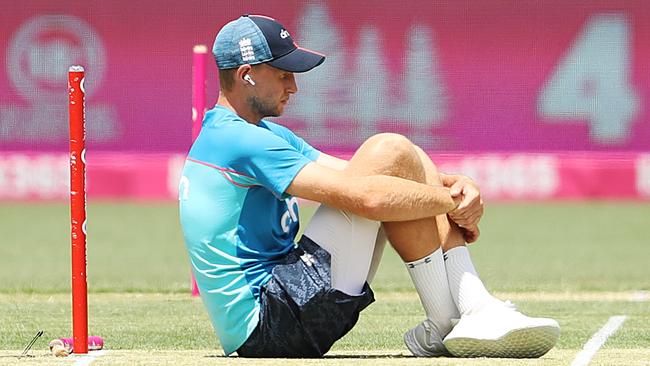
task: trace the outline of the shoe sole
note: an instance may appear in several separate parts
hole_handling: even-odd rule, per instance
[[[404,335],[404,342],[407,348],[411,353],[417,357],[435,357],[450,356],[451,354],[447,352],[440,352],[438,353],[429,351],[425,351],[419,344],[415,338],[414,332],[408,330]]]
[[[463,357],[467,358],[478,357],[501,358],[539,358],[548,352],[556,343],[559,337],[559,328],[551,326],[540,326],[536,327],[518,329],[510,332],[498,339],[494,340],[470,338],[460,338],[445,339],[443,343],[449,352],[456,357]]]

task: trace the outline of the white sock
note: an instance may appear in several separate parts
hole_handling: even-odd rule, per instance
[[[445,337],[452,329],[451,318],[459,318],[459,313],[453,300],[450,291],[442,251],[440,248],[431,254],[421,259],[411,262],[405,262],[406,266],[417,291],[428,319],[432,321],[440,333],[440,337]]]
[[[445,262],[450,291],[453,299],[462,315],[473,312],[481,308],[498,300],[489,293],[480,279],[471,260],[469,250],[464,246],[449,249],[445,254]]]

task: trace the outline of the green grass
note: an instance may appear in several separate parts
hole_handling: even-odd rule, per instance
[[[547,290],[551,291],[614,290],[650,290],[650,271],[647,265],[650,254],[650,205],[637,203],[556,203],[533,205],[518,204],[488,207],[482,229],[484,240],[474,247],[472,253],[484,279],[497,290]]]
[[[184,294],[113,294],[103,293],[90,296],[90,333],[103,336],[110,351],[105,364],[203,364],[208,356],[215,361],[231,362],[221,358],[212,330],[200,300]],[[533,361],[538,365],[567,365],[585,342],[613,315],[624,314],[630,316],[624,327],[609,340],[601,354],[627,354],[622,363],[604,362],[610,359],[604,356],[603,364],[642,365],[649,353],[650,337],[647,330],[650,325],[650,308],[646,303],[622,301],[518,301],[519,308],[528,313],[555,317],[562,325],[562,335],[556,348],[542,359]],[[422,319],[422,310],[414,293],[378,292],[377,301],[364,312],[357,326],[334,346],[331,353],[338,356],[324,360],[332,364],[347,364],[359,357],[379,357],[380,364],[412,364],[417,361],[409,356],[401,341],[403,332]],[[30,361],[36,364],[49,364],[55,360],[46,351],[49,339],[69,334],[70,325],[70,297],[66,294],[14,294],[0,295],[0,322],[4,325],[0,331],[0,349],[16,350],[0,352],[0,365],[4,357],[13,363],[23,347],[38,329],[45,329],[46,333],[35,345],[32,354],[39,356]],[[489,360],[489,365],[505,365],[530,363],[534,360]],[[443,360],[436,360],[437,364],[475,365],[479,360]],[[270,361],[272,365],[287,364],[299,365],[304,361]],[[118,352],[136,350],[135,354]],[[195,350],[190,354],[182,351]]]
[[[552,203],[548,204],[504,204],[488,206],[482,226],[482,236],[477,244],[471,246],[473,258],[483,279],[493,291],[583,291],[650,290],[650,270],[646,267],[650,254],[650,203]],[[175,204],[100,203],[88,205],[88,271],[90,292],[151,292],[178,293],[187,291],[189,270]],[[4,204],[0,209],[0,279],[0,292],[64,292],[70,289],[69,209],[63,204]],[[400,261],[392,250],[387,251],[375,284],[378,290],[399,291],[411,289],[410,280]],[[302,210],[303,219],[310,216],[314,208],[307,207]]]
[[[650,290],[650,270],[647,265],[650,255],[650,203],[576,203],[497,204],[488,206],[482,226],[482,238],[471,249],[476,266],[488,287],[503,298],[512,297],[520,308],[527,313],[555,317],[562,325],[562,334],[556,349],[537,362],[545,364],[568,364],[586,341],[613,315],[629,315],[625,325],[610,339],[593,364],[640,364],[649,357],[650,341],[650,307],[647,302],[624,301],[631,292]],[[88,265],[90,332],[104,337],[110,350],[161,351],[155,352],[112,353],[92,364],[192,364],[234,362],[216,357],[218,344],[200,300],[189,296],[189,268],[174,203],[103,203],[88,205]],[[0,351],[0,364],[14,364],[15,357],[39,328],[47,333],[35,346],[37,358],[20,361],[47,364],[56,361],[45,353],[48,339],[70,335],[70,271],[69,212],[66,204],[3,204],[0,210]],[[357,363],[359,354],[368,356],[373,364],[420,364],[420,360],[399,357],[406,354],[401,339],[402,333],[422,319],[423,313],[404,266],[392,250],[387,249],[373,286],[379,299],[363,314],[357,327],[334,346],[333,353],[340,355],[323,361],[338,364]],[[442,364],[474,365],[478,360],[438,360]],[[304,222],[314,212],[312,207],[302,209]],[[508,365],[515,361],[493,360],[484,364]],[[625,291],[611,299],[605,293]],[[591,293],[587,300],[571,296]],[[538,292],[555,296],[536,298]],[[202,350],[190,355],[186,350]]]

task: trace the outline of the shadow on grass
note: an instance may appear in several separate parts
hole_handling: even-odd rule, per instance
[[[366,355],[362,354],[358,354],[356,355],[326,355],[322,358],[329,359],[370,359],[389,358],[387,359],[396,358],[394,359],[403,358],[412,358],[416,357],[412,355],[392,354],[370,354]]]
[[[388,354],[380,354],[374,353],[372,354],[340,354],[326,355],[321,358],[306,358],[306,360],[327,359],[394,359],[399,359],[416,358],[412,355],[396,354],[386,353]],[[205,358],[216,358],[233,359],[254,360],[257,358],[245,358],[236,356],[216,355],[206,355]],[[295,360],[291,358],[287,360]],[[297,360],[301,358],[294,358]],[[263,357],[258,359],[264,359]],[[277,359],[282,359],[280,358],[274,358]]]

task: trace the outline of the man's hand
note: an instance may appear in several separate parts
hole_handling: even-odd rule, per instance
[[[484,212],[484,204],[478,187],[474,181],[467,177],[463,176],[453,176],[453,182],[450,187],[450,193],[453,199],[462,198],[461,202],[459,206],[448,214],[449,218],[459,225],[467,242],[471,243],[477,240],[481,232],[478,228],[478,224]]]
[[[479,226],[475,226],[470,228],[464,227],[460,227],[460,230],[466,243],[470,244],[478,240],[478,238],[480,235],[480,231],[478,227]]]

